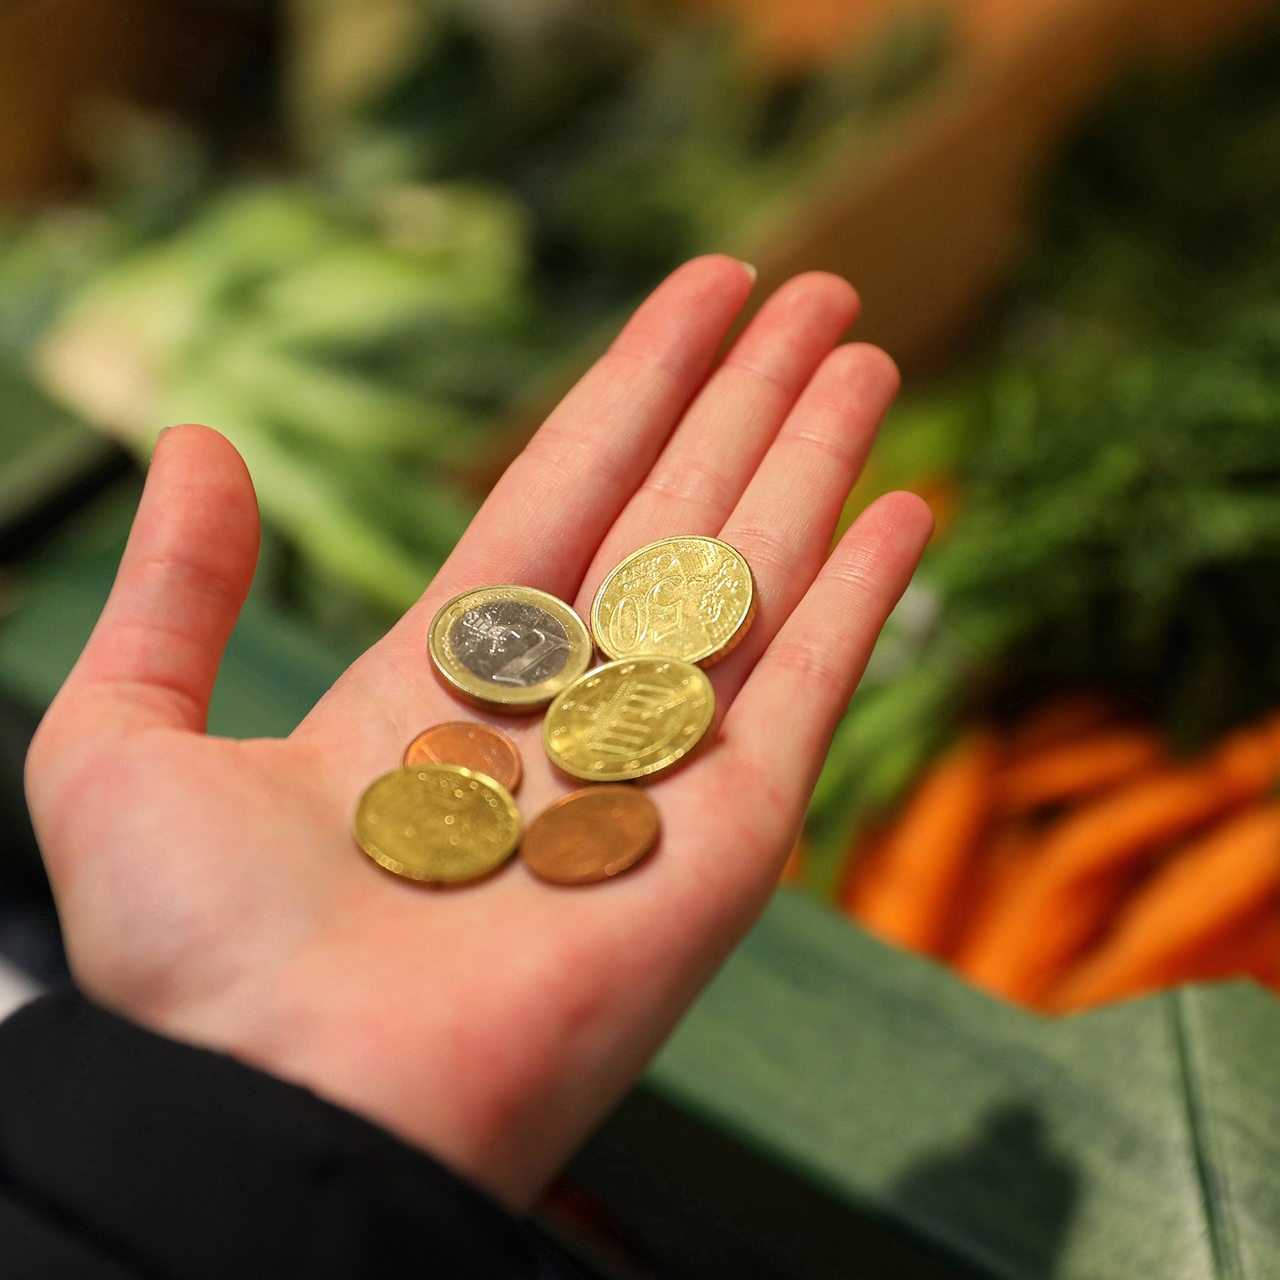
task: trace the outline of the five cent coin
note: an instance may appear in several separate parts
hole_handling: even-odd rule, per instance
[[[451,764],[465,767],[493,779],[511,794],[518,789],[522,776],[522,760],[515,744],[505,733],[476,722],[454,721],[434,725],[420,733],[406,748],[402,762],[404,766],[427,764]]]
[[[712,722],[715,696],[708,678],[699,668],[682,661],[649,657],[607,663],[581,677],[555,699],[543,723],[543,744],[552,762],[568,774],[588,781],[611,782],[653,776],[681,762],[696,746]]]
[[[432,663],[443,680],[456,693],[472,701],[510,711],[531,710],[546,704],[588,668],[593,650],[586,624],[566,603],[546,593],[522,586],[491,586],[465,592],[443,605],[431,624],[428,647]]]
[[[657,808],[646,794],[628,785],[607,785],[578,790],[555,801],[530,824],[521,846],[521,857],[532,872],[540,878],[560,884],[573,885],[589,883],[612,877],[634,865],[649,853],[657,842],[660,824]]]
[[[411,879],[439,883],[450,883],[478,878],[497,868],[511,856],[520,840],[521,820],[512,796],[491,780],[464,767],[448,765],[422,765],[396,770],[377,779],[361,796],[354,820],[355,839],[364,851],[386,869]]]
[[[591,630],[599,649],[614,660],[650,654],[676,658],[691,663],[707,665],[725,656],[742,638],[754,617],[756,602],[754,581],[747,562],[736,549],[719,539],[702,536],[679,536],[654,542],[628,555],[604,580],[591,607]]]

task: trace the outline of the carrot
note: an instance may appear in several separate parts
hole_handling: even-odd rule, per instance
[[[1280,801],[1248,808],[1191,843],[1160,867],[1131,899],[1104,941],[1054,986],[1047,1003],[1058,1010],[1079,1009],[1134,993],[1213,973],[1214,965],[1221,966],[1233,928],[1259,914],[1280,921]],[[1238,956],[1229,964],[1240,965]]]
[[[1109,726],[1047,746],[1012,762],[997,778],[995,806],[1000,813],[1023,814],[1052,805],[1061,805],[1119,784],[1157,767],[1165,758],[1159,738],[1152,730],[1130,726]]]
[[[1050,825],[1033,855],[1034,864],[992,923],[968,943],[960,969],[972,982],[988,991],[1027,1003],[1036,1003],[1069,962],[1075,959],[1100,931],[1146,859],[1173,840],[1179,839],[1249,800],[1259,800],[1280,776],[1280,718],[1232,734],[1212,754],[1194,764],[1172,768],[1113,791]]]
[[[950,944],[945,954],[954,962],[961,963],[972,938],[981,936],[1000,913],[1018,881],[1026,875],[1037,838],[1037,830],[1031,823],[1016,820],[995,823],[979,851],[957,910]]]
[[[949,916],[955,905],[956,895],[984,833],[989,815],[997,752],[993,735],[976,730],[965,737],[927,772],[884,837],[884,843],[867,876],[856,886],[848,908],[869,930],[891,942],[930,954],[939,954],[947,939]]]
[[[1006,733],[1006,748],[1011,759],[1020,758],[1066,742],[1076,737],[1097,732],[1115,723],[1118,714],[1112,703],[1099,694],[1081,690],[1056,695],[1038,703],[1015,722]]]
[[[807,860],[807,842],[803,833],[798,836],[782,869],[779,879],[780,885],[794,885],[802,883],[804,879]]]
[[[867,822],[857,832],[845,858],[843,878],[837,891],[837,902],[847,914],[856,915],[857,903],[865,893],[869,892],[869,885],[883,865],[884,825],[878,822]]]

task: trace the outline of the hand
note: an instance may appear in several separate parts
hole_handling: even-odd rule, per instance
[[[212,430],[188,425],[166,433],[158,446],[117,581],[89,643],[39,729],[28,763],[28,791],[78,983],[102,1004],[162,1033],[227,1052],[350,1108],[437,1155],[518,1209],[524,1208],[635,1078],[694,996],[767,902],[797,831],[832,731],[848,702],[882,623],[907,582],[932,525],[927,508],[911,494],[890,494],[865,510],[828,558],[834,525],[898,382],[892,362],[872,346],[835,345],[856,314],[853,290],[830,275],[800,276],[776,292],[717,364],[717,351],[750,289],[750,273],[730,258],[689,262],[658,288],[504,475],[436,580],[400,623],[350,668],[287,740],[231,741],[204,735],[211,684],[255,567],[259,523],[250,481],[235,450]],[[678,533],[715,533],[743,551],[758,578],[759,614],[743,643],[711,672],[721,719],[690,766],[648,786],[664,823],[660,846],[647,862],[614,882],[572,890],[538,882],[518,863],[469,888],[434,889],[389,875],[356,848],[349,825],[359,795],[427,724],[476,715],[515,737],[527,767],[518,802],[527,820],[572,786],[544,758],[539,717],[491,717],[459,705],[435,679],[425,656],[427,626],[441,602],[466,589],[500,582],[538,586],[587,610],[597,584],[622,556],[654,539]]]

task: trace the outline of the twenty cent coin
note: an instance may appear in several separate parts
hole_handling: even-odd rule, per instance
[[[467,699],[507,710],[530,710],[544,705],[587,669],[594,651],[585,623],[567,604],[544,592],[521,586],[492,586],[466,592],[445,603],[430,625],[429,654],[438,674],[452,690]]]
[[[701,536],[683,536],[664,539],[636,550],[611,571],[598,590],[591,611],[591,627],[597,646],[614,660],[646,654],[671,657],[706,666],[729,653],[746,632],[755,613],[756,597],[753,577],[745,559],[736,549],[719,539]]]
[[[542,879],[568,885],[591,883],[619,874],[645,857],[656,845],[660,824],[657,808],[649,797],[634,787],[620,784],[586,788],[560,798],[533,820],[521,844],[521,858],[533,873]]]
[[[570,775],[590,781],[613,782],[652,776],[678,764],[694,749],[710,725],[714,711],[714,693],[707,677],[699,668],[681,661],[649,656],[608,663],[584,675],[554,700],[542,725],[544,746],[553,763]]]
[[[389,871],[416,880],[447,884],[481,877],[498,867],[512,855],[520,839],[521,821],[513,798],[493,781],[464,767],[448,765],[423,765],[398,770],[380,777],[364,792],[358,804],[354,825],[356,839],[363,851]]]
[[[522,761],[516,744],[504,733],[478,722],[454,721],[434,725],[420,733],[406,748],[402,762],[405,767],[423,764],[447,764],[460,765],[493,779],[509,792],[515,793],[522,778]]]

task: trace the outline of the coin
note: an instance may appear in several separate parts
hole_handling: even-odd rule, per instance
[[[480,588],[460,594],[440,608],[431,624],[428,649],[435,669],[454,692],[470,700],[512,711],[529,710],[544,705],[586,670],[594,653],[586,624],[568,605],[553,596],[531,588],[505,585]]]
[[[486,875],[507,860],[517,848],[522,824],[513,798],[490,779],[461,766],[438,764],[402,768],[377,778],[360,798],[354,821],[355,838],[363,851],[389,871],[416,880],[443,883],[464,881]]]
[[[554,699],[543,724],[543,744],[551,760],[567,774],[590,781],[611,782],[652,776],[677,764],[691,752],[709,727],[714,713],[714,694],[707,676],[692,664],[665,658],[643,657],[607,663],[581,677]]]
[[[404,766],[423,764],[447,764],[460,765],[491,778],[509,792],[515,793],[522,778],[522,760],[515,743],[500,731],[476,722],[452,721],[434,725],[420,733],[406,748],[402,762]]]
[[[521,843],[521,858],[533,873],[542,879],[568,885],[591,883],[617,875],[645,857],[657,842],[660,824],[657,808],[649,797],[633,786],[618,784],[580,789],[555,801],[530,824]]]
[[[736,549],[719,539],[701,536],[682,536],[660,540],[634,551],[611,571],[598,590],[590,612],[591,630],[598,648],[610,658],[619,659],[642,655],[659,655],[707,666],[725,656],[741,639],[753,619],[757,602],[754,582],[748,563]]]

